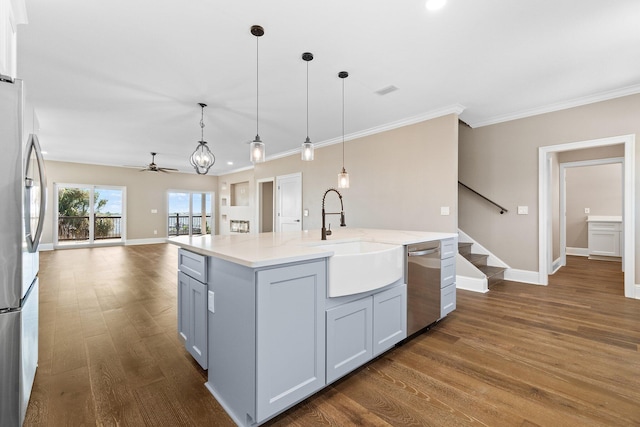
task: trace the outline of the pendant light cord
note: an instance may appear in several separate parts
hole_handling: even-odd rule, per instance
[[[309,140],[309,61],[306,61],[307,69],[307,84],[306,91],[307,101],[306,109],[307,115],[306,113],[307,129],[307,140]]]
[[[260,122],[260,118],[258,115],[258,110],[259,112],[258,106],[260,103],[260,91],[259,80],[258,78],[260,69],[259,66],[259,62],[258,58],[260,54],[260,50],[258,47],[258,41],[261,37],[256,37],[256,135],[261,134],[258,131],[258,126]]]
[[[345,99],[344,92],[344,78],[342,78],[342,144],[343,172],[344,170],[344,141],[345,129],[344,131],[345,106],[344,97]]]
[[[201,106],[201,119],[200,123],[201,131],[201,142],[205,141],[204,140],[203,135],[203,131],[205,124],[204,126],[203,116],[204,108],[205,107]]]

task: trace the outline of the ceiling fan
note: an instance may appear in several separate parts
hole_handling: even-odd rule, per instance
[[[146,171],[157,172],[161,172],[165,173],[174,171],[178,171],[178,169],[172,168],[168,168],[158,167],[155,162],[155,157],[157,153],[153,152],[151,152],[152,157],[152,161],[146,166],[126,166],[129,167],[133,167],[137,168],[141,167],[144,168],[139,171],[141,172]]]

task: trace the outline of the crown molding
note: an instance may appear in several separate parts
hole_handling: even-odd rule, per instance
[[[455,104],[435,110],[432,110],[421,114],[405,118],[360,131],[344,135],[344,142],[352,140],[398,128],[441,117],[451,114],[455,114],[459,115],[464,111],[465,107],[459,104]],[[336,144],[342,143],[342,136],[314,143],[315,148],[320,148]],[[278,153],[272,156],[268,156],[266,160],[272,160],[301,153],[299,148],[294,149]]]
[[[622,88],[582,97],[571,100],[553,104],[537,108],[525,110],[519,112],[496,116],[484,120],[474,121],[464,120],[473,128],[481,127],[543,114],[567,109],[608,100],[640,93],[640,84]]]

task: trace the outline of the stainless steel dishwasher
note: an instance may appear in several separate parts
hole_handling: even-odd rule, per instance
[[[440,320],[441,308],[441,246],[440,241],[413,244],[407,246],[407,337]]]

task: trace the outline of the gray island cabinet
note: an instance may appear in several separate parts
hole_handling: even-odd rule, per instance
[[[325,386],[325,336],[324,305],[326,282],[326,259],[288,264],[270,268],[254,269],[210,256],[209,261],[211,273],[209,283],[210,301],[208,321],[209,325],[209,366],[207,387],[238,425],[250,426],[261,423],[319,390]]]
[[[171,238],[170,242],[181,246],[178,282],[178,326],[188,350],[208,372],[206,387],[239,426],[257,426],[267,421],[391,348],[407,337],[407,296],[406,273],[397,280],[371,290],[337,297],[329,297],[328,277],[334,252],[319,245],[309,234],[265,233],[255,236],[211,236]],[[341,233],[344,241],[378,241],[401,246],[416,241],[455,239],[453,233],[404,232],[381,230],[352,229]],[[202,331],[206,331],[206,339],[202,339]],[[200,362],[204,354],[207,362]]]

